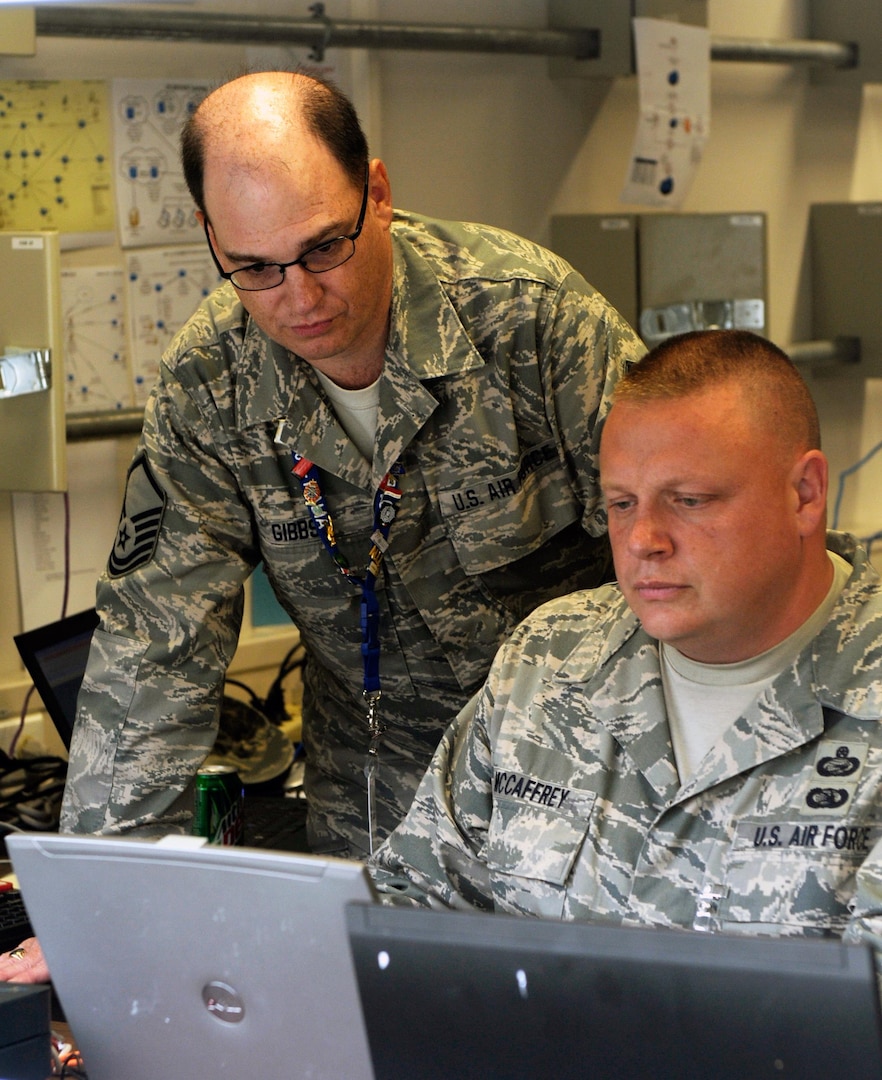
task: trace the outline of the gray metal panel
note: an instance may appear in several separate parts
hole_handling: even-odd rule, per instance
[[[812,82],[837,84],[848,83],[859,84],[882,81],[882,6],[878,0],[808,0],[808,36],[815,40],[829,40],[856,43],[858,48],[858,65],[852,69],[839,69],[826,66],[813,67],[811,71]]]
[[[573,28],[600,29],[600,55],[597,59],[579,60],[553,56],[549,61],[549,72],[552,77],[615,77],[634,74],[635,69],[631,25],[632,17],[646,17],[675,20],[690,25],[707,26],[707,0],[549,0],[548,19],[550,28]]]
[[[650,313],[692,304],[691,312],[676,311],[671,323],[680,323],[679,329],[701,328],[710,325],[733,325],[767,334],[768,308],[766,278],[766,219],[763,213],[709,213],[705,214],[646,214],[639,217],[639,262],[640,330],[647,343],[652,343],[652,337],[645,329]],[[661,314],[658,322],[665,323],[665,316]],[[735,310],[723,310],[726,304]]]
[[[0,491],[58,491],[66,488],[65,396],[61,323],[59,252],[58,234],[54,232],[2,231],[0,235],[0,354],[12,350],[51,349],[51,386],[47,389],[19,396],[0,397]]]
[[[638,314],[637,273],[637,217],[632,214],[575,214],[553,216],[551,220],[551,247],[585,277],[587,281],[602,293],[631,325],[636,328]]]
[[[766,286],[765,261],[765,215],[761,213],[689,213],[685,214],[645,214],[640,216],[640,298],[643,307],[689,300],[745,299],[765,296]]]
[[[882,374],[882,319],[879,314],[882,303],[882,202],[863,203],[833,203],[813,204],[810,209],[809,234],[812,298],[812,336],[818,340],[856,336],[860,338],[861,359],[857,365],[838,367],[836,373],[878,377]]]

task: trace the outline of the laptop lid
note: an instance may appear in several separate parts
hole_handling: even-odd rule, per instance
[[[326,1077],[371,1080],[372,1074],[346,933],[345,904],[353,900],[370,901],[373,893],[364,867],[358,862],[245,848],[211,846],[194,837],[178,836],[156,841],[101,837],[18,834],[8,839],[9,852],[30,917],[52,973],[53,984],[83,1056],[88,1080],[154,1080],[158,1077],[215,1080],[219,1077]]]
[[[14,640],[22,660],[65,747],[69,749],[76,713],[77,696],[85,673],[92,634],[98,623],[97,611],[93,608],[14,636]]]
[[[627,928],[479,913],[355,905],[347,910],[347,921],[376,1080],[398,1080],[402,1077],[512,1080],[588,1076],[595,1080],[629,1077],[733,1079],[770,1077],[877,1079],[882,1076],[879,1013],[871,950],[828,939],[761,939],[650,928]]]

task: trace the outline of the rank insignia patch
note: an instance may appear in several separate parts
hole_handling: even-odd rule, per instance
[[[146,459],[142,455],[133,464],[128,475],[125,496],[114,545],[108,563],[108,571],[111,577],[123,576],[147,564],[151,559],[155,549],[166,504],[166,497],[154,479]]]

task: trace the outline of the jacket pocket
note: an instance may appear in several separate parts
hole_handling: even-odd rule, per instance
[[[459,487],[438,491],[438,498],[447,533],[456,551],[458,560],[468,574],[484,574],[522,558],[541,547],[548,539],[582,518],[584,509],[578,500],[552,443],[525,452],[519,470],[501,475],[468,477]]]
[[[842,933],[850,916],[848,905],[856,892],[856,873],[882,831],[879,826],[840,821],[832,822],[795,820],[771,825],[760,823],[742,823],[725,864],[724,879],[726,893],[719,906],[720,929],[755,932],[765,925],[774,933],[809,934]]]
[[[597,794],[511,773],[505,775],[501,787],[508,783],[518,794],[496,793],[487,836],[486,857],[488,867],[503,896],[514,890],[521,892],[516,879],[524,879],[525,909],[544,914],[550,903],[552,912],[560,908],[572,870],[584,843]]]

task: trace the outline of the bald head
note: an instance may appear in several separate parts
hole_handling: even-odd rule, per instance
[[[181,140],[182,164],[187,185],[196,205],[208,217],[205,192],[206,162],[219,166],[229,174],[239,171],[254,175],[265,169],[286,169],[297,162],[312,141],[324,145],[357,188],[362,184],[368,157],[367,144],[352,103],[331,83],[305,73],[263,72],[240,77],[218,87],[203,100],[183,129]]]

